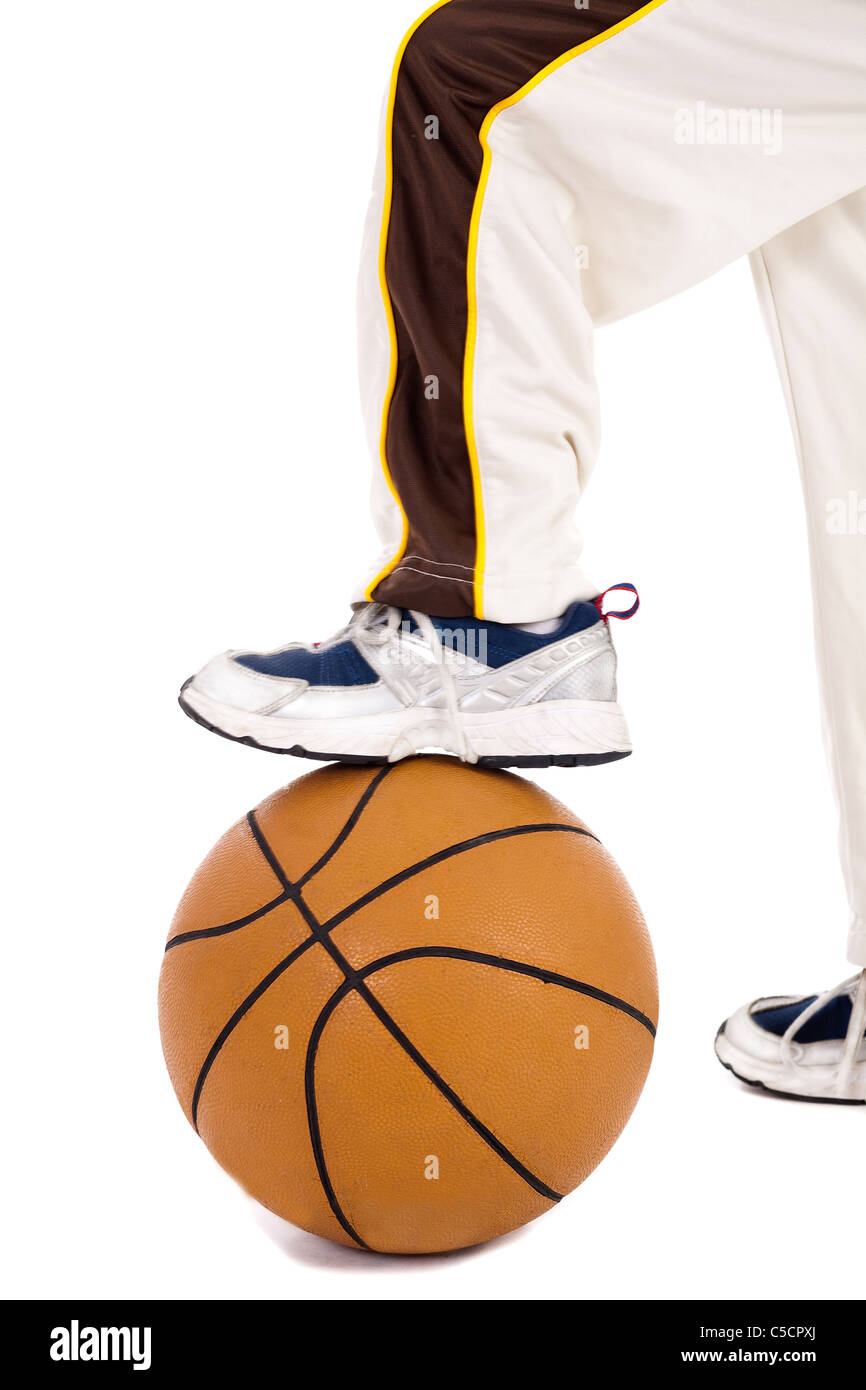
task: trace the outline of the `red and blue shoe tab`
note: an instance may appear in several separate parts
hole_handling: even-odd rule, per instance
[[[634,584],[625,582],[613,585],[608,588],[599,596],[593,602],[602,618],[606,622],[613,618],[625,621],[633,617],[637,612],[640,606],[640,597]],[[613,610],[605,612],[604,607],[604,602],[608,594],[626,592],[634,595],[634,601],[628,609],[622,610]]]

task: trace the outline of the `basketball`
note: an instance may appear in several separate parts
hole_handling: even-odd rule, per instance
[[[598,1165],[622,1131],[638,1099],[651,1061],[657,1014],[657,985],[651,944],[638,904],[612,857],[581,821],[537,786],[508,772],[477,770],[445,757],[418,757],[383,768],[333,765],[302,777],[270,797],[226,833],[195,874],[174,917],[160,974],[159,1007],[163,1053],[182,1109],[218,1163],[266,1208],[307,1231],[350,1247],[393,1253],[435,1253],[483,1243],[548,1212]]]

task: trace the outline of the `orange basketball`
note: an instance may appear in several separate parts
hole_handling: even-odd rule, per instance
[[[189,884],[171,928],[160,980],[160,1025],[166,1062],[182,1108],[218,1162],[266,1207],[300,1227],[345,1245],[386,1252],[435,1252],[469,1246],[503,1234],[548,1211],[594,1169],[620,1134],[640,1094],[652,1057],[658,993],[652,949],[638,905],[612,857],[576,817],[533,784],[506,772],[476,770],[449,759],[423,756],[385,768],[331,766],[301,778],[263,802],[220,840]]]

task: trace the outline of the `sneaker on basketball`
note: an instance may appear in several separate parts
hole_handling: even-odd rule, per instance
[[[762,998],[744,1007],[723,1023],[714,1046],[719,1060],[741,1080],[767,1090],[805,1100],[858,1104],[866,1104],[866,970],[819,996]]]
[[[311,646],[295,643],[268,653],[230,651],[213,659],[183,686],[179,701],[186,714],[215,733],[271,751],[327,760],[368,763],[392,762],[417,753],[440,750],[486,766],[532,766],[597,764],[625,757],[632,750],[626,724],[616,696],[616,660],[607,617],[630,617],[638,605],[637,597],[628,613],[602,615],[602,600],[574,603],[558,621],[519,627],[472,619],[438,618],[374,603],[362,607],[347,626],[329,641]]]

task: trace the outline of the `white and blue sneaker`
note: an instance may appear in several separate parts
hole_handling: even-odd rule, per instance
[[[801,997],[791,996],[762,998],[744,1007],[724,1022],[716,1038],[715,1048],[718,1059],[742,1081],[765,1090],[803,1100],[866,1105],[866,970],[821,995]]]
[[[329,641],[312,646],[292,644],[270,653],[230,651],[213,659],[183,686],[179,701],[186,714],[214,733],[273,752],[351,763],[387,763],[422,752],[443,751],[486,767],[530,767],[591,765],[625,758],[632,748],[616,692],[616,662],[608,617],[631,617],[639,603],[633,586],[622,585],[635,599],[629,612],[603,615],[603,599],[574,603],[559,620],[520,627],[472,619],[439,618],[373,603],[358,609],[350,624]]]

